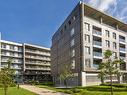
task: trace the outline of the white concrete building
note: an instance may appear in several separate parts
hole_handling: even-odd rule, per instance
[[[48,48],[43,47],[35,45],[27,44],[21,44],[13,42],[2,40],[0,40],[0,45],[1,45],[0,49],[1,53],[0,56],[1,60],[0,61],[0,69],[1,69],[5,66],[7,66],[7,63],[10,58],[12,61],[11,68],[15,70],[15,80],[18,82],[24,82],[22,81],[27,82],[33,80],[42,82],[45,81],[45,78],[47,79],[46,81],[51,80],[50,65],[50,49]]]

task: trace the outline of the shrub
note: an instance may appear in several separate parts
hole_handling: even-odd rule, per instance
[[[39,82],[37,81],[31,80],[33,81],[28,81],[29,84],[34,85],[39,84]]]
[[[70,90],[66,90],[62,92],[69,94],[73,94],[74,93]]]
[[[53,82],[41,82],[43,83],[39,83],[38,85],[42,85],[53,86]]]
[[[127,88],[127,84],[113,84],[112,83],[113,87],[123,88]],[[108,83],[104,84],[99,85],[101,86],[112,86]]]
[[[74,93],[78,93],[83,91],[83,89],[73,88],[71,91]]]
[[[16,84],[14,82],[10,84],[10,87],[16,87]]]

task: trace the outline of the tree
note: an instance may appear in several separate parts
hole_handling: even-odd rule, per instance
[[[64,85],[65,85],[67,89],[68,84],[67,86],[68,82],[67,84],[68,81],[67,80],[71,77],[73,77],[73,72],[72,74],[71,67],[69,65],[65,65],[62,72],[59,77],[61,81],[62,79],[64,81]]]
[[[100,64],[98,69],[100,70],[100,74],[99,72],[98,76],[101,80],[101,84],[104,84],[104,80],[105,72],[103,68],[104,68],[104,66],[102,62],[101,64]]]
[[[14,75],[14,71],[15,70],[11,69],[11,65],[12,61],[10,58],[7,63],[7,67],[6,65],[5,67],[1,69],[0,74],[0,83],[2,84],[4,91],[4,95],[7,95],[7,91],[9,86],[13,83],[14,83],[13,79]]]
[[[107,77],[109,77],[110,81],[111,91],[111,95],[113,95],[113,89],[112,85],[113,81],[113,75],[118,75],[120,71],[118,65],[119,64],[123,61],[116,59],[118,58],[113,58],[112,53],[113,55],[112,51],[108,50],[106,50],[105,54],[104,52],[105,62],[101,64],[100,65],[100,69],[99,67],[100,71],[100,74],[103,78],[104,80],[104,76]]]

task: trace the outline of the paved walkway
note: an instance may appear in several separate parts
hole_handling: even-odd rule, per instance
[[[43,88],[35,87],[37,86],[27,85],[20,85],[21,88],[28,90],[35,93],[39,95],[68,95],[70,94],[66,94],[58,92],[57,92]]]

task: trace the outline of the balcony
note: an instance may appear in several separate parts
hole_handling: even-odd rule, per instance
[[[125,39],[119,38],[119,42],[122,44],[126,44],[125,41]]]
[[[119,48],[119,51],[123,53],[126,53],[126,49],[124,48]]]
[[[120,56],[120,59],[124,61],[126,61],[126,57]]]
[[[93,34],[98,36],[102,36],[102,32],[101,31],[93,30]]]
[[[35,65],[46,66],[50,66],[50,64],[48,63],[44,64],[46,63],[38,63],[26,62],[26,66],[27,64],[30,65]]]
[[[93,67],[96,69],[100,68],[99,67],[99,64],[93,63]]]
[[[97,59],[102,59],[102,53],[98,52],[93,52],[93,57]]]
[[[35,70],[39,71],[37,70],[41,71],[39,70],[44,71],[50,71],[52,69],[48,68],[41,68],[37,67],[39,68],[35,67],[37,68],[31,67],[26,67],[27,70]]]
[[[101,48],[102,44],[102,42],[97,41],[93,41],[94,48],[95,47]]]
[[[25,58],[33,60],[38,60],[45,61],[43,60],[47,61],[51,61],[52,60],[48,57],[49,58],[44,57],[32,56],[27,56],[26,54]]]
[[[31,53],[37,55],[50,56],[50,53],[46,52],[39,51],[35,50],[26,49],[25,52],[27,53]]]

